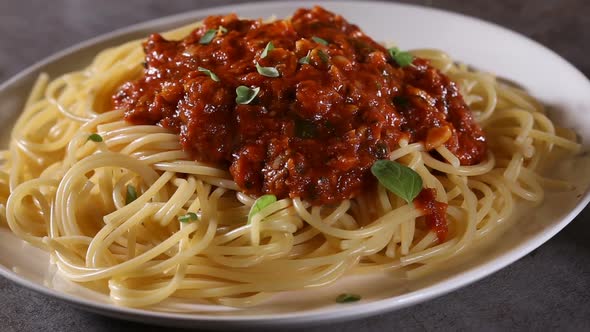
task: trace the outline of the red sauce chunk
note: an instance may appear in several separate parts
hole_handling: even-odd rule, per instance
[[[442,243],[445,239],[448,232],[448,227],[446,219],[446,212],[447,204],[437,201],[436,200],[436,190],[431,188],[423,188],[414,201],[414,205],[425,213],[425,221],[427,226],[436,233],[438,240]]]
[[[415,58],[410,66],[400,67],[383,46],[368,37],[355,25],[319,7],[298,10],[291,19],[264,23],[260,20],[243,20],[234,15],[208,17],[201,26],[180,41],[167,40],[155,33],[143,44],[146,56],[144,76],[123,85],[113,97],[114,107],[125,110],[125,119],[134,124],[156,124],[178,132],[183,147],[194,159],[228,168],[238,186],[245,192],[252,195],[273,194],[279,198],[300,197],[315,205],[334,203],[353,197],[376,182],[370,172],[371,165],[398,148],[401,138],[413,142],[423,142],[429,150],[443,143],[465,166],[477,163],[485,159],[486,143],[482,129],[475,123],[454,82],[433,67],[424,59]],[[254,99],[245,105],[236,103],[236,88],[240,86],[260,89]],[[260,67],[271,67],[278,71],[278,77],[265,76],[256,69]],[[274,47],[263,57],[262,52],[270,41]],[[210,42],[202,39],[214,33]],[[212,78],[204,68],[217,75]]]

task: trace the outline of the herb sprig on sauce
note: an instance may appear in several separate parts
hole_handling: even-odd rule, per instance
[[[258,213],[263,209],[268,206],[277,201],[276,195],[272,195],[268,194],[266,195],[260,196],[254,203],[251,208],[248,215],[248,219],[247,223],[250,224],[253,217],[255,215]]]
[[[399,50],[399,48],[395,47],[393,47],[388,49],[388,53],[397,64],[401,67],[403,67],[411,65],[414,59],[413,55],[408,52]]]
[[[312,38],[311,39],[317,43],[322,45],[327,46],[329,44],[326,40],[316,36],[312,36]]]
[[[372,165],[371,170],[372,173],[384,187],[404,200],[409,204],[415,199],[422,189],[422,179],[418,173],[412,169],[395,161],[385,160],[378,160]]]
[[[263,76],[272,78],[279,77],[280,75],[279,71],[274,67],[263,67],[258,64],[260,63],[256,63],[256,66],[257,72]]]
[[[238,86],[236,89],[236,100],[235,100],[237,104],[248,104],[253,101],[260,91],[260,87],[256,87],[252,88],[245,86],[241,85],[243,86]]]
[[[208,69],[201,67],[199,67],[197,68],[199,72],[202,72],[209,76],[212,80],[216,82],[220,82],[220,80],[218,76],[214,73]]]
[[[262,58],[266,58],[271,51],[274,50],[274,45],[271,40],[270,42],[268,42],[261,54],[260,56],[261,60]]]
[[[225,34],[229,31],[225,28],[226,27],[220,26],[216,29],[210,29],[206,31],[204,35],[200,38],[199,43],[199,44],[206,45],[210,43],[218,34]]]
[[[310,63],[311,55],[311,50],[309,50],[306,55],[298,60],[298,63],[301,64],[308,64]]]

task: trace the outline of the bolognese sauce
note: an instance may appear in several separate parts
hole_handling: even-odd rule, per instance
[[[385,47],[368,37],[355,25],[319,7],[297,10],[291,19],[265,23],[260,20],[245,20],[233,15],[208,17],[203,24],[184,39],[177,41],[167,40],[155,33],[143,44],[146,55],[144,76],[123,85],[113,97],[114,107],[125,110],[125,119],[134,124],[157,124],[179,133],[182,146],[195,160],[227,166],[237,185],[249,195],[273,194],[280,198],[300,197],[315,205],[333,203],[353,197],[376,182],[370,172],[371,165],[399,147],[400,141],[423,142],[427,151],[443,145],[459,159],[463,166],[481,162],[486,156],[486,141],[482,130],[474,121],[454,82],[423,59],[415,58],[406,67],[398,64]],[[435,204],[433,192],[423,192],[418,198],[420,207],[435,211],[445,206]],[[439,236],[445,232],[434,217],[431,221]],[[238,87],[248,96],[239,98]]]

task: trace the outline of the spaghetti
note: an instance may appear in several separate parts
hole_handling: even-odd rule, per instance
[[[425,221],[425,209],[409,204],[380,185],[331,204],[317,205],[299,197],[280,197],[249,217],[257,198],[244,192],[233,180],[227,168],[196,161],[182,147],[177,133],[161,126],[128,124],[123,108],[112,110],[110,98],[123,83],[140,78],[144,56],[139,40],[102,51],[87,68],[52,79],[43,74],[39,78],[14,128],[0,174],[0,196],[5,222],[16,235],[31,244],[50,252],[63,277],[106,293],[120,306],[149,307],[168,300],[212,301],[223,305],[241,307],[259,304],[277,292],[327,285],[347,274],[399,270],[413,278],[436,271],[441,265],[490,233],[513,214],[517,200],[541,203],[546,185],[569,188],[568,184],[540,176],[553,155],[580,151],[572,132],[557,127],[545,116],[542,105],[524,91],[498,81],[494,76],[455,63],[447,54],[434,50],[415,50],[412,54],[427,61],[458,84],[461,94],[486,135],[489,150],[481,161],[466,165],[442,143],[426,149],[424,142],[401,139],[386,158],[408,166],[421,176],[424,188],[433,188],[436,201],[446,205],[447,231],[443,241]],[[200,23],[163,34],[166,39],[177,40],[200,27]]]

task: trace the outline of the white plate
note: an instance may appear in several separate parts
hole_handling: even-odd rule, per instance
[[[562,165],[560,173],[575,180],[577,187],[574,192],[549,194],[542,206],[527,213],[503,233],[501,239],[475,248],[467,255],[454,260],[442,273],[409,282],[388,277],[384,274],[346,278],[328,288],[282,293],[268,303],[255,308],[235,309],[216,306],[188,306],[198,311],[190,313],[167,313],[117,307],[111,304],[105,295],[95,293],[59,278],[45,253],[25,244],[6,230],[0,230],[0,274],[24,286],[92,311],[116,317],[154,323],[189,327],[237,327],[307,323],[331,320],[351,319],[397,309],[433,298],[471,283],[504,267],[532,251],[553,236],[574,218],[590,200],[588,188],[590,168],[587,159],[578,158],[573,162]],[[421,48],[439,48],[445,50],[455,58],[481,69],[495,73],[525,86],[531,93],[556,110],[550,115],[563,126],[573,127],[581,136],[587,152],[590,139],[590,83],[579,71],[553,52],[522,36],[495,25],[471,18],[439,10],[399,4],[349,2],[345,3],[329,2],[320,4],[357,24],[370,36],[381,41],[393,40],[404,49]],[[70,48],[35,65],[0,86],[0,122],[9,124],[14,123],[36,76],[43,71],[53,75],[77,69],[89,63],[92,56],[105,47],[117,45],[127,40],[144,37],[150,32],[162,31],[201,19],[207,15],[234,12],[244,17],[288,16],[305,2],[282,2],[239,5],[202,10],[152,21],[117,31]],[[333,303],[334,297],[345,290],[363,294],[362,302],[340,305]]]

